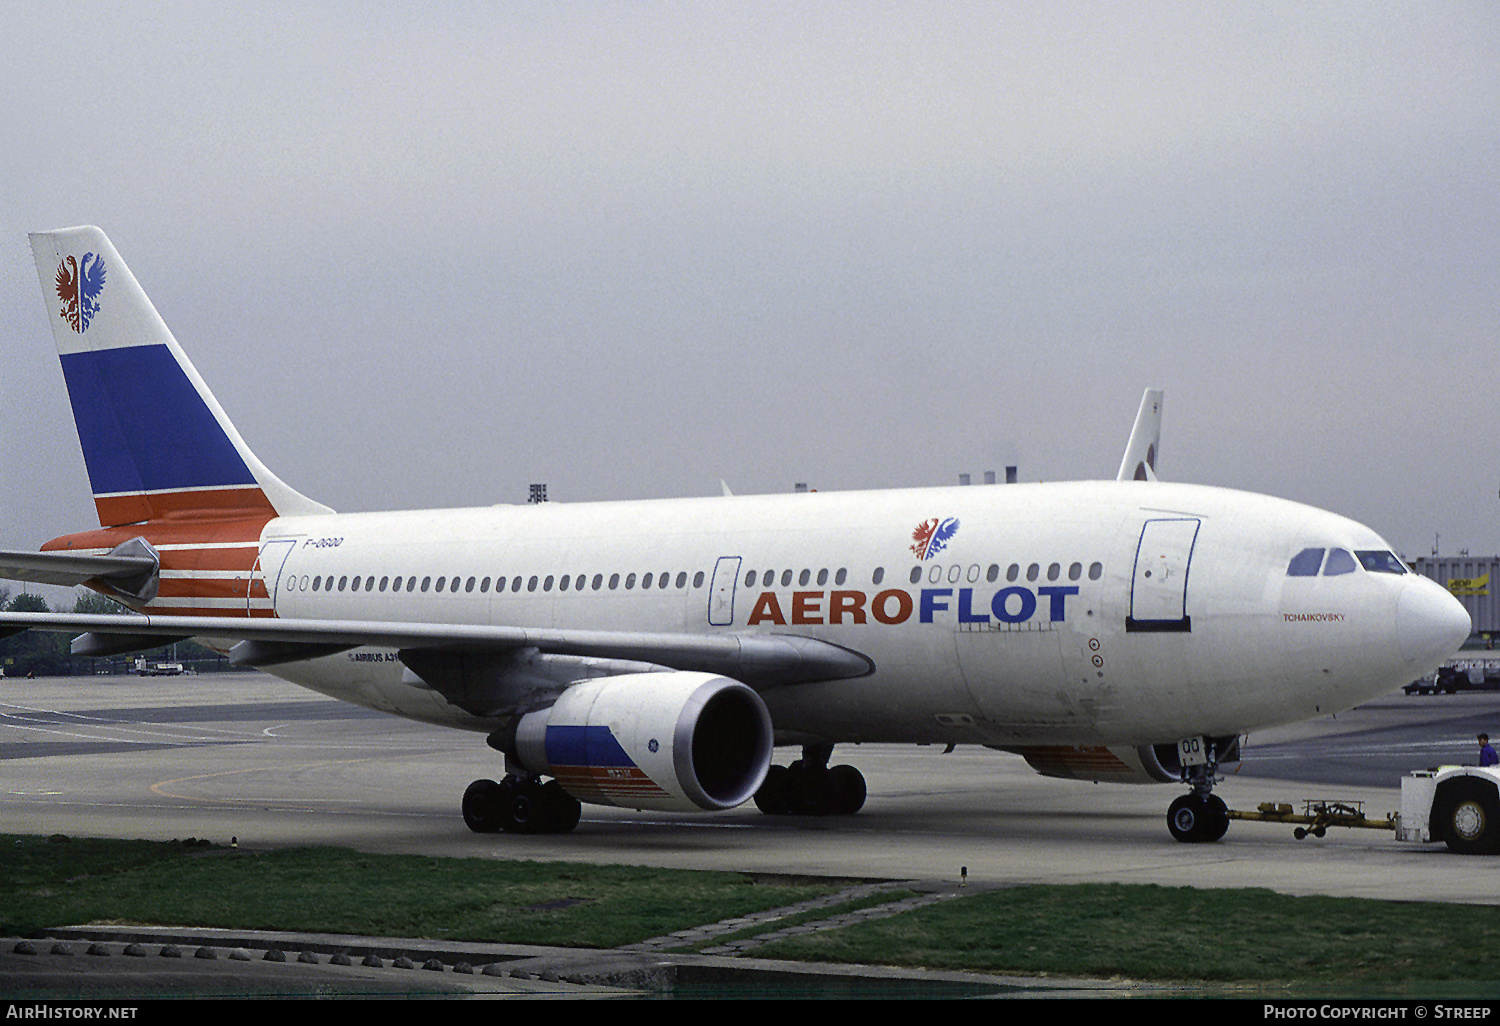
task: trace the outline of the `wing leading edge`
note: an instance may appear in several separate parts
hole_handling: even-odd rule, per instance
[[[654,664],[678,670],[715,673],[734,678],[758,690],[788,684],[866,676],[875,670],[872,661],[858,652],[816,639],[786,635],[700,635],[389,622],[279,619],[247,620],[185,616],[0,613],[0,635],[31,629],[82,633],[71,643],[74,655],[106,655],[164,644],[187,637],[203,637],[233,642],[228,655],[234,664],[264,667],[365,647],[390,648],[403,652],[440,651],[474,654],[496,654],[527,649],[547,654],[601,658]]]

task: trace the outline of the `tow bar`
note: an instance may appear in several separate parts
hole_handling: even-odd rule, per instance
[[[1304,811],[1300,814],[1294,813],[1292,805],[1285,803],[1263,802],[1253,811],[1228,810],[1228,816],[1232,819],[1299,824],[1292,833],[1300,841],[1310,835],[1322,838],[1329,826],[1396,830],[1396,816],[1392,814],[1378,820],[1366,818],[1361,801],[1303,800]]]

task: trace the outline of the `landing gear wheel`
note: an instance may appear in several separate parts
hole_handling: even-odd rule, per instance
[[[581,813],[581,803],[565,792],[555,779],[544,784],[535,778],[527,780],[516,780],[509,794],[502,817],[502,828],[508,832],[526,834],[561,833],[571,831],[578,823]]]
[[[865,802],[867,795],[866,782],[861,773],[855,767],[847,765],[839,765],[832,768],[828,775],[831,811],[836,814],[851,815],[859,811]]]
[[[765,779],[754,795],[755,806],[765,815],[783,815],[791,811],[788,796],[788,783],[789,771],[787,767],[773,764],[768,770]]]
[[[1167,818],[1169,831],[1176,840],[1186,843],[1196,843],[1218,841],[1227,831],[1229,820],[1227,808],[1218,796],[1193,794],[1181,795],[1170,805]]]
[[[1486,854],[1500,852],[1500,800],[1494,785],[1472,779],[1460,778],[1445,783],[1439,790],[1434,803],[1433,821],[1449,849],[1460,854]]]
[[[568,832],[575,828],[581,817],[581,804],[564,790],[557,781],[522,780],[508,775],[503,781],[475,780],[465,792],[462,805],[464,820],[469,829],[477,833],[494,833],[500,831],[527,834]]]
[[[789,766],[772,765],[754,798],[757,808],[766,815],[848,815],[859,812],[868,796],[865,779],[857,768],[845,764],[830,768],[798,759]]]
[[[501,830],[503,817],[502,813],[506,789],[494,780],[483,779],[472,782],[463,794],[462,813],[466,824],[471,831],[478,833],[493,833]]]

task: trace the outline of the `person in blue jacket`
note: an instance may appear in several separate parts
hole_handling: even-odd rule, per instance
[[[1479,733],[1477,738],[1480,745],[1479,762],[1480,767],[1492,766],[1500,764],[1500,758],[1490,743],[1488,733]]]

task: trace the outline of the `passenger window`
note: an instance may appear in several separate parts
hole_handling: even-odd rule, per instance
[[[701,570],[694,573],[693,582],[693,587],[696,589],[702,587],[704,580],[704,574]]]
[[[1098,562],[1092,562],[1089,568],[1088,574],[1089,580],[1098,580],[1102,575],[1102,564]]]
[[[1322,561],[1325,550],[1321,547],[1304,549],[1292,558],[1289,564],[1287,574],[1289,576],[1316,576]]]
[[[913,585],[921,583],[922,569],[920,566],[914,566],[910,575],[910,583],[915,584]]]
[[[1338,548],[1329,551],[1327,559],[1323,569],[1324,576],[1333,576],[1342,575],[1354,572],[1356,565],[1353,557],[1348,551]]]
[[[1082,574],[1082,563],[1074,562],[1070,564],[1068,572],[1068,579],[1072,581],[1078,581]]]
[[[884,567],[877,567],[872,574],[872,584],[879,585],[883,582],[884,572]]]

